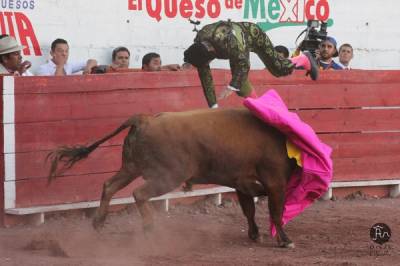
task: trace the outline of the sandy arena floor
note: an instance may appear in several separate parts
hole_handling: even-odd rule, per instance
[[[158,212],[156,219],[156,228],[152,234],[145,236],[141,229],[141,221],[134,207],[110,215],[103,230],[99,235],[91,226],[91,220],[82,214],[54,215],[46,219],[46,224],[39,226],[25,225],[7,229],[0,227],[0,265],[16,265],[21,266],[36,265],[102,265],[106,266],[129,265],[314,265],[400,265],[400,199],[365,199],[356,196],[355,199],[317,202],[285,227],[289,236],[296,245],[295,249],[286,249],[278,248],[275,240],[268,235],[267,203],[262,199],[257,205],[257,222],[264,237],[264,243],[255,243],[247,238],[247,225],[239,206],[234,202],[225,199],[223,206],[216,207],[208,201],[199,202],[191,206],[175,206],[169,213]],[[370,236],[370,229],[372,225],[379,222],[387,224],[391,229],[392,235],[390,240],[382,246],[371,241]]]

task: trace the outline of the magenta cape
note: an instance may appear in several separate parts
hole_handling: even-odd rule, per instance
[[[315,200],[321,196],[328,190],[333,175],[332,162],[330,157],[332,150],[329,146],[320,141],[313,129],[307,124],[301,121],[297,114],[290,112],[281,98],[275,90],[271,89],[259,98],[251,98],[249,97],[244,100],[244,105],[257,117],[266,123],[275,127],[287,136],[287,138],[301,150],[302,168],[294,173],[290,179],[287,187],[282,222],[285,224],[299,214]],[[271,234],[275,237],[276,229],[271,221]]]

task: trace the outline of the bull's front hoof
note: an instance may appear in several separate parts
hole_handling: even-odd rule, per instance
[[[279,247],[284,248],[295,248],[295,244],[294,243],[290,241],[291,242],[283,242],[279,243]]]
[[[248,237],[252,240],[257,242],[260,237],[259,233],[258,231],[254,232],[250,232],[249,230],[248,235]]]

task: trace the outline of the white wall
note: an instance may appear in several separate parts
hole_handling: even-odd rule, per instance
[[[157,52],[161,54],[163,63],[182,63],[184,49],[190,44],[196,34],[192,31],[193,25],[180,15],[173,18],[166,18],[163,13],[160,22],[153,18],[146,12],[146,2],[157,3],[171,2],[175,0],[97,0],[95,1],[81,0],[0,0],[0,31],[5,27],[5,33],[9,33],[10,28],[5,17],[5,12],[22,12],[31,22],[43,56],[25,56],[34,63],[33,70],[47,59],[51,42],[58,37],[66,39],[70,44],[70,60],[95,58],[102,64],[109,64],[111,60],[111,52],[113,48],[123,45],[129,48],[131,52],[131,67],[141,67],[141,57],[148,52]],[[365,0],[314,0],[316,4],[320,1],[327,1],[330,9],[330,18],[334,22],[333,26],[328,28],[329,34],[337,38],[338,43],[349,42],[354,46],[355,53],[352,67],[366,69],[400,69],[400,30],[395,20],[400,17],[400,2],[395,0],[383,0],[379,1]],[[305,27],[304,25],[286,27],[283,21],[281,27],[267,31],[274,44],[282,44],[291,49],[295,48],[294,40]],[[263,22],[265,18],[258,17],[244,19],[244,3],[250,1],[254,2],[263,0],[243,0],[242,8],[231,10],[222,7],[219,17],[213,19],[206,16],[201,19],[202,25],[222,19],[230,18],[239,21],[247,20],[254,22]],[[143,10],[128,10],[128,2],[135,3],[142,1]],[[256,56],[251,56],[253,68],[259,68],[263,67],[261,63]],[[191,0],[194,4],[198,1],[202,1],[206,4],[212,1],[216,1],[223,7],[227,0]],[[228,67],[227,61],[214,62],[213,67]],[[191,2],[187,0],[176,0],[177,4]],[[22,2],[26,2],[31,6],[22,9]],[[291,0],[297,3],[306,0]],[[266,7],[271,0],[265,0]],[[17,22],[13,20],[14,29]],[[16,8],[19,1],[20,7]],[[286,0],[280,2],[292,2]]]

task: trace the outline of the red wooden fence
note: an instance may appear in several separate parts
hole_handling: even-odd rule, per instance
[[[107,142],[72,170],[66,172],[48,188],[46,176],[49,168],[44,162],[46,154],[57,146],[75,144],[87,144],[103,136],[114,129],[129,116],[135,113],[155,113],[165,111],[179,111],[200,108],[207,108],[196,72],[192,71],[170,72],[136,73],[59,77],[1,77],[0,84],[3,89],[0,130],[0,168],[1,174],[0,202],[1,214],[7,209],[98,200],[100,196],[103,182],[120,167],[122,141],[127,132],[123,133]],[[251,71],[250,78],[259,95],[270,87],[278,90],[285,102],[316,130],[322,139],[333,147],[334,171],[334,181],[347,181],[400,179],[400,71],[331,71],[322,73],[319,82],[310,81],[302,71],[286,78],[273,78],[266,70]],[[213,74],[218,92],[230,82],[230,71],[216,70]],[[220,106],[241,106],[241,98],[233,96],[224,102],[220,102]],[[127,197],[131,195],[134,183],[117,194],[116,197]]]

